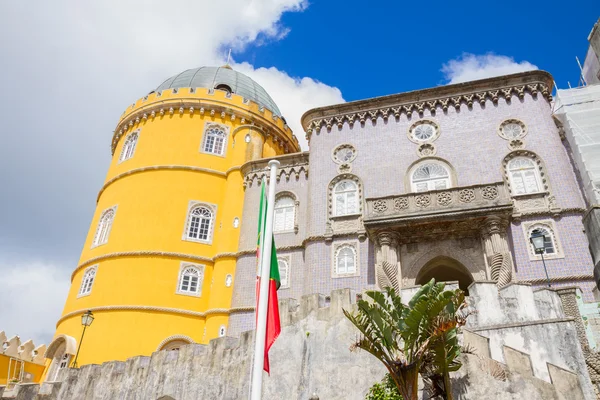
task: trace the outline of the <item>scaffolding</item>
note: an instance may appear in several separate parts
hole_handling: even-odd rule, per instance
[[[554,116],[560,121],[566,138],[572,150],[576,165],[579,170],[586,195],[590,205],[600,204],[600,84],[594,84],[571,89],[557,90],[555,98],[554,111]]]

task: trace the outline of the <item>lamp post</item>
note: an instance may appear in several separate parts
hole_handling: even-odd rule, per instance
[[[73,368],[77,368],[77,360],[85,332],[86,328],[91,325],[94,319],[93,313],[89,310],[83,314],[81,318],[81,322],[83,326],[83,330],[77,351],[73,365]]]
[[[548,287],[551,287],[547,269],[545,263],[543,255],[545,251],[545,245],[546,237],[542,231],[538,229],[536,229],[531,232],[530,240],[535,250],[535,254],[540,254],[547,279],[547,283]]]

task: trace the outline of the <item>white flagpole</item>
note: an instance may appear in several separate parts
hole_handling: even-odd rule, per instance
[[[255,335],[254,360],[251,385],[252,387],[251,400],[260,400],[262,395],[262,382],[264,362],[264,354],[266,338],[266,326],[268,307],[268,298],[270,274],[270,266],[272,246],[274,206],[275,196],[275,187],[277,167],[281,164],[276,160],[271,160],[268,164],[270,171],[270,176],[268,197],[267,204],[266,219],[261,257],[260,281],[259,296],[257,315],[257,325]]]

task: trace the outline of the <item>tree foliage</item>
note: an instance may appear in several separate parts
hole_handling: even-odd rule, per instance
[[[460,289],[445,290],[445,283],[436,283],[433,279],[420,288],[407,305],[403,304],[400,296],[393,288],[387,287],[383,292],[375,291],[366,291],[367,300],[358,300],[358,312],[354,313],[343,310],[346,316],[362,333],[350,349],[362,349],[372,354],[384,364],[402,396],[406,400],[417,399],[418,377],[420,372],[432,396],[439,396],[452,400],[449,372],[458,370],[461,365],[459,360],[460,350],[457,336],[458,330],[466,321],[464,294]]]

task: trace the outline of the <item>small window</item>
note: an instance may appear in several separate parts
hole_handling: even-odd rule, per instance
[[[536,229],[541,232],[544,236],[544,255],[554,255],[556,252],[556,248],[552,232],[548,228],[541,226],[537,226],[534,228],[530,228],[529,231],[529,236],[530,238],[534,229]],[[532,252],[535,253],[535,249],[530,241],[528,242],[532,248]]]
[[[200,296],[201,292],[201,286],[203,277],[202,268],[203,267],[195,265],[189,264],[184,264],[181,269],[179,279],[177,293],[195,296]]]
[[[83,276],[82,281],[78,295],[78,297],[89,295],[91,292],[93,283],[94,283],[97,267],[93,266],[85,270],[85,272]]]
[[[107,243],[112,226],[114,218],[116,207],[114,207],[104,211],[101,216],[98,224],[92,247],[99,246]]]
[[[219,337],[224,337],[226,334],[226,327],[225,325],[221,325],[219,329]]]
[[[211,124],[206,127],[203,146],[202,145],[203,152],[219,155],[223,155],[224,154],[227,135],[224,128],[217,125]]]
[[[232,92],[232,91],[231,87],[225,84],[219,84],[215,86],[216,91],[217,90],[221,90],[224,91],[228,94],[230,95]]]
[[[334,216],[341,216],[359,213],[358,202],[358,186],[353,180],[343,180],[335,185],[334,190]]]
[[[525,136],[527,132],[526,126],[522,121],[515,119],[509,119],[502,122],[499,127],[499,135],[505,139],[510,140],[519,139]]]
[[[356,273],[356,251],[354,247],[350,245],[341,245],[337,250],[335,259],[336,267],[336,275],[351,275]]]
[[[59,365],[59,370],[66,368],[67,368],[69,364],[70,356],[69,354],[65,353],[62,358]]]
[[[438,163],[425,163],[417,168],[412,174],[411,178],[412,190],[415,192],[423,192],[433,190],[439,190],[451,187],[449,171],[445,167]]]
[[[232,283],[232,276],[231,274],[227,274],[225,281],[225,286],[227,287],[231,287]]]
[[[294,229],[295,223],[295,201],[292,197],[288,196],[282,196],[275,202],[274,217],[274,232],[290,231]]]
[[[428,120],[421,120],[414,123],[409,129],[408,136],[411,141],[418,143],[430,142],[436,139],[439,135],[439,129],[436,123],[432,121]]]
[[[556,226],[554,220],[548,219],[549,220],[525,222],[523,224],[524,241],[526,241],[529,251],[530,260],[541,260],[542,256],[546,259],[553,259],[564,258],[564,254],[562,250]],[[536,253],[535,248],[531,242],[531,235],[534,230],[537,230],[543,234],[545,238],[544,243],[544,250],[543,254]]]
[[[283,258],[278,258],[278,265],[280,278],[280,282],[281,288],[288,288],[289,286],[289,262],[287,259]]]
[[[212,226],[213,214],[210,209],[204,206],[196,206],[190,210],[188,218],[188,223],[186,236],[188,240],[205,242],[210,241],[210,238]]]
[[[510,181],[513,195],[536,193],[540,192],[542,187],[539,172],[535,162],[531,159],[526,157],[515,157],[508,164],[509,181]]]
[[[136,146],[138,139],[138,130],[128,135],[125,141],[120,155],[119,162],[122,162],[129,159],[133,156]]]

